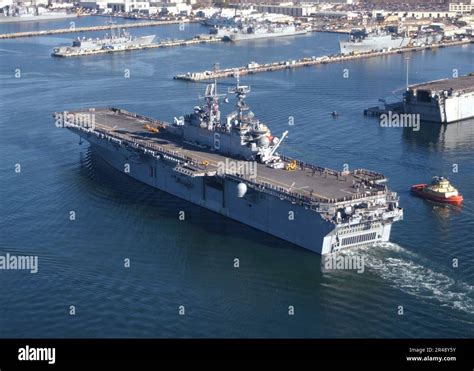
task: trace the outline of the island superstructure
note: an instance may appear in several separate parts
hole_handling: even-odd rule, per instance
[[[341,172],[308,163],[279,154],[278,150],[288,134],[285,130],[280,136],[273,135],[268,127],[250,112],[245,100],[251,88],[238,83],[228,91],[235,95],[237,110],[221,118],[219,101],[224,95],[217,93],[217,83],[207,85],[203,104],[195,106],[193,112],[168,123],[116,108],[94,108],[72,112],[54,113],[56,123],[68,128],[89,142],[92,149],[113,167],[146,184],[320,254],[326,254],[358,246],[371,246],[379,242],[389,240],[392,224],[403,217],[398,196],[384,185],[386,178],[380,173],[362,169]]]

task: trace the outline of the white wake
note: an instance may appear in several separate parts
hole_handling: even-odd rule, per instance
[[[438,302],[442,305],[466,312],[470,314],[474,314],[474,286],[468,284],[464,282],[454,279],[443,273],[437,272],[418,263],[423,258],[412,252],[394,243],[383,243],[375,247],[361,248],[343,254],[362,254],[365,258],[365,268],[381,277],[389,282],[395,287],[408,294],[427,300],[434,300]]]

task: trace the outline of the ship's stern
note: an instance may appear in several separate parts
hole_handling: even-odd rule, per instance
[[[333,221],[335,226],[333,230],[324,237],[321,249],[321,254],[330,254],[345,249],[357,247],[377,245],[377,243],[390,241],[392,224],[397,221],[403,220],[403,210],[398,204],[398,199],[395,193],[389,192],[384,198],[365,203],[340,205],[336,209]]]

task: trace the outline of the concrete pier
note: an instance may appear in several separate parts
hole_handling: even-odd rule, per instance
[[[76,51],[70,52],[53,52],[52,55],[54,57],[60,57],[64,58],[84,56],[90,56],[94,55],[107,54],[130,51],[143,50],[172,47],[187,46],[202,44],[222,42],[222,38],[215,37],[204,35],[202,36],[197,36],[191,39],[175,40],[167,40],[156,43],[145,45],[130,46],[122,49],[104,49],[87,51],[75,52]]]
[[[357,54],[345,55],[340,54],[329,56],[313,57],[261,64],[252,62],[244,66],[210,71],[196,72],[189,72],[185,74],[181,74],[174,77],[174,79],[189,81],[200,81],[231,77],[238,75],[244,75],[282,70],[338,62],[342,62],[361,59],[365,58],[420,51],[422,50],[443,48],[444,47],[461,45],[473,43],[473,39],[459,41],[448,41],[436,44],[414,47],[408,47],[380,52],[370,52]]]
[[[27,37],[41,36],[59,34],[73,33],[86,32],[106,30],[110,30],[110,25],[100,25],[102,26],[78,27],[72,27],[64,29],[58,29],[35,31],[20,32],[16,33],[0,34],[0,39],[9,39]],[[170,20],[166,21],[153,21],[134,23],[119,24],[118,27],[123,28],[128,28],[149,27],[165,25],[185,23],[190,23],[190,20]]]

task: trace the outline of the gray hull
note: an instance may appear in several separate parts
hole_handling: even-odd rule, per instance
[[[155,38],[155,35],[148,35],[139,37],[131,38],[109,39],[90,40],[81,41],[81,46],[65,46],[54,48],[53,51],[52,56],[66,57],[71,56],[76,56],[93,52],[106,50],[113,51],[118,51],[131,49],[152,44]]]
[[[418,101],[417,102],[416,97],[405,103],[404,107],[406,113],[419,115],[421,121],[426,121],[440,123],[450,123],[465,120],[474,117],[474,92],[466,92],[458,96],[446,97],[443,95],[436,95],[430,102]]]
[[[4,16],[0,17],[0,23],[6,23],[27,22],[48,21],[52,20],[65,19],[75,18],[78,16],[75,14],[71,14],[62,13],[58,14],[45,14],[39,15],[17,16]]]
[[[339,42],[340,46],[340,51],[342,54],[357,53],[362,53],[387,49],[399,48],[406,47],[410,42],[410,38],[404,37],[393,38],[390,36],[383,36],[379,37],[367,38],[360,41],[349,41],[345,42],[341,41]]]
[[[443,35],[441,34],[435,34],[437,35],[433,35],[421,36],[417,37],[412,40],[412,45],[415,46],[420,46],[429,45],[433,43],[437,43],[441,41],[443,39]]]
[[[370,246],[380,241],[389,241],[392,221],[385,222],[374,220],[373,222],[348,225],[336,225],[321,217],[318,213],[302,205],[292,203],[270,194],[252,190],[243,198],[236,197],[239,180],[227,178],[217,183],[215,178],[201,177],[191,177],[186,173],[178,171],[174,163],[151,157],[138,155],[134,148],[126,147],[100,136],[79,130],[71,129],[92,144],[92,149],[113,167],[139,181],[220,214],[319,254],[325,254],[356,246]],[[288,221],[289,212],[294,213],[294,220]],[[128,164],[129,172],[124,171]]]
[[[406,113],[418,115],[421,121],[428,121],[440,123],[449,123],[464,120],[474,117],[474,75],[466,75],[451,79],[443,79],[409,86],[408,90],[404,93],[404,109]]]
[[[248,41],[261,39],[281,37],[292,36],[302,35],[308,32],[305,30],[299,30],[301,31],[276,32],[272,32],[257,34],[243,34],[245,33],[230,34],[226,37],[231,41],[235,42],[242,41]]]

